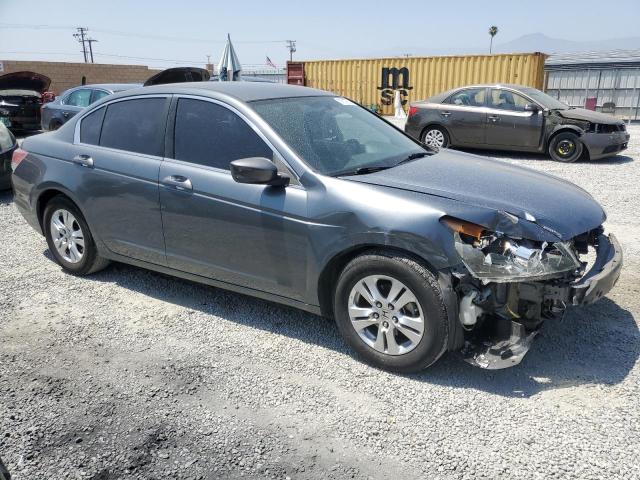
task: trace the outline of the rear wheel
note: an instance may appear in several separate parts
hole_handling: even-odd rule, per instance
[[[575,162],[582,156],[583,150],[583,145],[579,138],[575,133],[569,132],[561,132],[553,137],[549,143],[548,151],[551,158],[556,161],[567,163]]]
[[[426,128],[423,132],[421,140],[423,143],[437,150],[441,148],[447,148],[449,144],[449,137],[447,133],[443,128],[435,126],[431,126]]]
[[[434,363],[445,351],[448,334],[448,326],[445,308],[438,282],[429,271],[413,259],[399,254],[384,252],[375,252],[355,258],[347,265],[340,276],[335,295],[334,310],[337,324],[344,338],[363,359],[374,366],[396,372],[406,373],[419,371]]]
[[[47,242],[50,250],[56,260],[64,270],[77,275],[84,275],[93,273],[106,267],[109,262],[98,255],[96,246],[88,226],[82,214],[73,202],[64,196],[56,196],[47,203],[43,218],[43,225]]]

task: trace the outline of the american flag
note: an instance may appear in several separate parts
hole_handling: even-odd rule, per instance
[[[271,60],[267,55],[266,58],[266,63],[269,67],[270,66],[274,68],[278,68],[277,67]]]

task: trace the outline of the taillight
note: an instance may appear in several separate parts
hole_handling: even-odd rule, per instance
[[[413,106],[410,106],[408,113],[408,117],[410,117],[416,114],[418,110],[417,107]]]
[[[11,167],[12,171],[15,171],[17,167],[28,154],[28,152],[20,148],[17,148],[13,153],[11,163]]]

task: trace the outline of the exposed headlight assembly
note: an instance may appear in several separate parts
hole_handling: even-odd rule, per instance
[[[556,276],[561,273],[572,271],[581,268],[582,264],[577,257],[570,242],[561,242],[551,243],[512,238],[499,232],[491,232],[481,226],[449,217],[443,217],[442,222],[454,231],[455,247],[463,262],[472,275],[486,283],[491,282],[511,282],[527,280],[539,280]]]

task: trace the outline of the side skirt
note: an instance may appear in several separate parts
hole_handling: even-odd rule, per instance
[[[155,264],[115,254],[107,249],[100,249],[100,254],[110,260],[135,266],[172,276],[215,287],[258,298],[280,304],[296,308],[317,315],[321,315],[320,306],[309,304],[278,295],[213,279]]]

